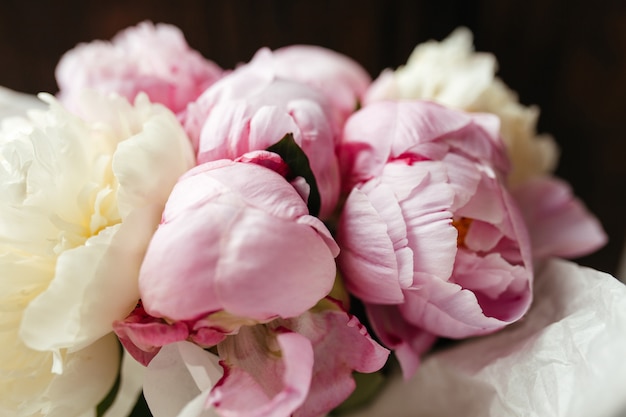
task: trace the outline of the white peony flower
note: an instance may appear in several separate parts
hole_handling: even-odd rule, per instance
[[[365,103],[386,99],[422,99],[435,101],[447,106],[472,112],[485,112],[497,115],[501,123],[501,133],[512,162],[512,170],[509,176],[509,183],[514,186],[531,177],[549,173],[555,169],[558,158],[558,151],[555,143],[549,135],[536,135],[536,125],[539,112],[538,107],[525,107],[519,103],[517,95],[495,76],[497,65],[496,57],[491,54],[474,52],[471,32],[465,28],[459,28],[442,42],[431,41],[418,45],[409,58],[406,65],[399,68],[395,71],[387,70],[373,83],[365,98]]]
[[[0,131],[0,312],[0,416],[77,416],[92,409],[109,390],[117,374],[120,351],[111,330],[112,321],[126,317],[138,300],[137,275],[146,247],[158,223],[165,202],[178,177],[195,163],[191,146],[175,116],[163,106],[150,103],[145,95],[138,96],[133,105],[120,97],[85,92],[78,115],[71,114],[49,95],[39,95],[50,106],[47,111],[31,110],[27,118],[5,118]]]

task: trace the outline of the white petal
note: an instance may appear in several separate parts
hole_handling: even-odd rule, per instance
[[[174,185],[180,176],[194,165],[195,161],[191,144],[185,133],[173,114],[165,111],[157,117],[153,117],[148,120],[140,133],[120,143],[114,155],[112,164],[113,172],[119,181],[118,202],[120,213],[123,219],[134,209],[151,204],[164,205]]]
[[[170,417],[178,415],[182,411],[181,416],[200,416],[205,414],[193,414],[192,411],[198,411],[197,397],[205,391],[208,395],[208,390],[222,377],[222,370],[218,363],[219,357],[189,342],[178,342],[163,347],[150,363],[145,373],[144,388],[144,395],[154,417]]]
[[[48,417],[65,417],[79,415],[92,409],[104,398],[111,388],[117,375],[119,360],[119,347],[116,336],[111,333],[85,349],[68,355],[64,373],[54,378],[43,398],[49,401],[50,411],[45,415]]]
[[[88,240],[85,245],[65,252],[58,258],[55,278],[47,289],[29,304],[25,311],[20,330],[20,335],[28,346],[37,350],[57,351],[64,348],[78,349],[91,343],[111,331],[113,321],[123,319],[134,307],[139,297],[138,286],[138,272],[155,224],[158,223],[159,211],[137,210],[123,223],[106,229]]]
[[[210,388],[202,392],[185,406],[177,416],[178,417],[219,417],[214,408],[205,409],[206,399],[210,392]]]

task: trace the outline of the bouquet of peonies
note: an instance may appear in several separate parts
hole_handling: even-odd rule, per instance
[[[611,276],[560,259],[591,253],[607,240],[599,223],[573,195],[567,184],[551,175],[558,158],[553,139],[535,133],[538,109],[524,107],[495,74],[495,57],[473,51],[470,31],[458,29],[446,41],[420,44],[402,69],[384,71],[374,82],[354,60],[324,48],[300,45],[257,52],[250,62],[226,71],[189,48],[180,31],[171,25],[143,23],[119,33],[112,41],[83,44],[64,54],[56,70],[59,94],[32,97],[1,89],[0,172],[0,416],[127,416],[142,394],[155,417],[240,416],[568,416],[613,416],[625,406],[626,362],[626,287]]]

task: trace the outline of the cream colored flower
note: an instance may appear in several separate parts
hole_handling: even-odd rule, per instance
[[[497,65],[496,59],[492,54],[475,52],[471,32],[465,28],[459,28],[442,42],[431,41],[418,45],[409,58],[406,65],[394,71],[387,70],[374,82],[367,95],[365,103],[385,99],[423,99],[435,101],[447,106],[473,112],[485,112],[497,115],[501,123],[501,134],[512,162],[512,170],[509,176],[509,184],[516,185],[531,177],[550,173],[556,166],[558,155],[556,144],[549,135],[536,135],[536,125],[539,112],[538,107],[527,107],[520,104],[517,95],[495,76]]]
[[[4,119],[0,136],[0,416],[77,416],[92,409],[109,390],[117,373],[119,350],[111,331],[111,322],[125,317],[134,307],[138,298],[137,275],[146,247],[159,221],[164,204],[174,183],[194,162],[190,144],[174,115],[162,106],[150,103],[145,95],[138,96],[133,106],[121,97],[85,93],[79,115],[71,114],[49,95],[39,95],[50,106],[46,111],[32,110],[26,118]]]

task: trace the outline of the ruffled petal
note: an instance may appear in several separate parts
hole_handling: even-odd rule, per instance
[[[452,224],[453,214],[450,209],[453,203],[455,196],[453,189],[448,183],[445,167],[441,163],[430,161],[425,161],[410,165],[398,164],[394,163],[386,165],[383,174],[383,180],[395,190],[401,189],[403,182],[411,184],[404,192],[396,191],[401,209],[401,218],[395,220],[403,223],[406,230],[406,245],[412,252],[412,275],[410,287],[420,287],[422,276],[435,276],[445,280],[449,278],[452,272],[457,243],[457,231]]]
[[[341,251],[338,257],[338,263],[341,271],[346,281],[346,285],[353,294],[366,301],[382,303],[398,303],[403,301],[402,290],[398,276],[399,271],[392,241],[388,233],[388,228],[384,220],[380,215],[365,192],[355,188],[350,194],[344,206],[338,228],[338,241]]]
[[[180,176],[195,164],[192,147],[185,133],[173,114],[164,110],[158,116],[148,119],[140,133],[120,143],[112,159],[112,170],[119,182],[119,186],[117,198],[120,214],[123,220],[133,209],[143,207],[147,205],[157,205],[161,210],[170,192]],[[145,96],[139,96],[136,100],[145,100]]]
[[[189,336],[189,328],[182,322],[178,322],[170,324],[161,319],[152,317],[145,313],[143,307],[139,306],[123,321],[117,321],[113,323],[114,330],[120,341],[130,355],[137,361],[146,367],[157,354],[162,346],[180,341],[186,340]]]
[[[211,392],[206,405],[215,407],[220,415],[229,416],[264,417],[277,417],[291,415],[304,401],[308,393],[311,382],[314,358],[311,342],[304,336],[278,329],[278,334],[267,334],[261,325],[254,328],[245,328],[235,337],[229,338],[219,346],[220,357],[226,358],[222,364],[225,370],[224,376]]]
[[[523,216],[529,228],[533,256],[537,258],[545,258],[550,256],[567,257],[579,257],[590,253],[602,247],[607,242],[607,236],[597,218],[590,213],[581,201],[574,196],[569,185],[563,181],[552,177],[543,177],[527,181],[513,190],[513,197],[519,205]]]
[[[347,187],[381,174],[384,163],[407,154],[418,155],[428,159],[441,159],[449,149],[449,145],[437,139],[443,138],[466,127],[473,119],[465,113],[444,108],[434,103],[414,101],[415,102],[381,102],[371,104],[352,115],[346,124],[340,149],[340,160]]]
[[[182,111],[189,102],[195,99],[210,85],[222,75],[222,70],[214,63],[203,58],[201,54],[189,47],[182,32],[177,27],[163,23],[155,25],[149,22],[143,22],[135,26],[121,31],[110,42],[96,41],[81,44],[64,54],[56,68],[55,75],[63,101],[72,109],[81,108],[76,96],[84,89],[94,89],[104,93],[117,93],[132,101],[139,92],[147,92],[152,101],[161,103],[176,112]]]
[[[312,343],[314,354],[313,377],[310,390],[304,403],[293,415],[297,417],[314,417],[325,414],[342,403],[354,391],[355,383],[352,377],[352,372],[370,373],[380,370],[384,365],[390,352],[371,339],[365,327],[359,322],[357,318],[342,311],[332,309],[319,311],[310,311],[296,318],[283,322],[286,327],[308,338]],[[327,381],[334,381],[330,385]]]
[[[429,332],[440,336],[452,338],[462,338],[490,333],[503,327],[519,318],[525,310],[521,312],[519,308],[505,319],[486,316],[475,293],[454,283],[434,280],[418,290],[405,290],[405,303],[399,306],[402,316],[411,323]],[[522,297],[519,302],[528,308],[531,298],[529,290],[525,295],[512,294],[513,300]],[[496,303],[508,305],[506,297]],[[503,306],[503,311],[508,312]]]
[[[321,91],[332,105],[339,126],[353,112],[371,81],[369,74],[355,61],[348,57],[328,49],[313,45],[290,45],[271,52],[266,49],[260,50],[249,64],[260,67],[266,66],[272,68],[278,78],[289,79],[304,83]]]

